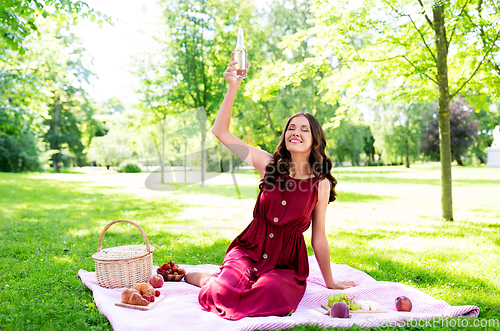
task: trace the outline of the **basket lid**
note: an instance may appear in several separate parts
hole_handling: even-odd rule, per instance
[[[120,246],[103,249],[93,254],[92,257],[94,260],[103,261],[117,261],[128,260],[142,257],[152,253],[156,249],[152,246],[149,246],[150,250],[147,251],[146,245],[128,245],[126,246]]]

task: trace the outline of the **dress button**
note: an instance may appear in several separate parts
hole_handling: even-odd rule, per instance
[[[251,271],[252,270],[248,269],[246,270],[249,275],[251,272]]]
[[[258,270],[258,269],[254,267],[253,269],[256,273]]]
[[[291,188],[295,185],[294,184],[293,182],[289,182],[288,185],[289,188]]]
[[[272,220],[276,223],[278,222],[278,218],[276,217]]]
[[[269,238],[272,238],[270,239],[274,238],[274,233],[270,233],[269,236]]]
[[[268,257],[268,255],[267,254],[263,254],[263,259],[267,259]]]
[[[284,200],[280,203],[284,206],[284,204],[285,206],[287,202]]]

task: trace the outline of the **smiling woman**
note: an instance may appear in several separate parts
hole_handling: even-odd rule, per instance
[[[212,131],[219,140],[242,160],[253,166],[259,173],[261,181],[252,221],[228,248],[219,272],[214,274],[200,273],[187,273],[186,281],[201,288],[198,299],[201,306],[225,319],[236,320],[251,316],[285,316],[294,312],[305,293],[309,271],[307,250],[303,235],[312,223],[312,245],[326,285],[329,289],[344,289],[357,285],[351,281],[334,283],[331,270],[329,248],[325,230],[325,215],[328,203],[335,200],[335,189],[336,181],[331,174],[332,162],[325,154],[326,142],[324,132],[314,115],[300,112],[290,117],[286,123],[280,142],[273,155],[256,147],[248,145],[229,131],[232,106],[242,79],[236,76],[237,64],[232,53],[232,60],[224,74],[229,83],[229,88],[220,108]]]
[[[289,175],[295,178],[303,178],[298,174],[302,173],[307,174],[304,178],[311,178],[312,176],[320,178],[328,178],[330,185],[330,195],[328,199],[329,202],[334,201],[336,196],[335,189],[337,182],[335,178],[331,175],[332,161],[325,155],[326,141],[324,131],[316,118],[308,113],[300,112],[290,117],[285,126],[284,133],[274,155],[274,160],[267,165],[266,174],[259,186],[260,189],[273,187],[277,183],[280,187]],[[292,161],[292,154],[295,155]]]

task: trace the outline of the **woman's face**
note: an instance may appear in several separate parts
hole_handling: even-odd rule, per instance
[[[290,122],[286,132],[285,133],[285,142],[287,150],[291,153],[302,152],[302,153],[309,152],[312,145],[313,139],[310,126],[309,121],[305,116],[295,116]]]

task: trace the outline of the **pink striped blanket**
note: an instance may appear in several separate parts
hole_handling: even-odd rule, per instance
[[[94,272],[79,270],[78,274],[83,282],[92,292],[99,311],[107,317],[115,331],[143,330],[147,331],[164,330],[171,326],[179,325],[185,330],[273,330],[286,328],[299,324],[315,324],[324,327],[346,327],[356,324],[362,327],[369,327],[408,324],[431,320],[436,321],[440,318],[457,316],[478,317],[480,309],[476,306],[451,306],[445,302],[434,298],[410,286],[391,282],[377,281],[363,272],[343,264],[331,264],[335,281],[350,280],[357,282],[358,286],[345,290],[331,290],[326,288],[315,257],[309,256],[310,269],[307,290],[296,312],[286,317],[249,317],[236,321],[228,321],[204,310],[196,300],[200,289],[185,282],[166,282],[160,290],[165,299],[150,311],[140,311],[116,306],[124,289],[107,289],[99,286]],[[389,313],[352,314],[352,318],[342,319],[327,317],[314,309],[327,302],[327,297],[340,292],[347,293],[350,298],[355,300],[372,300],[380,303],[382,309]],[[414,304],[411,312],[397,312],[394,303],[395,298],[402,295],[407,296]],[[181,265],[188,272],[218,268],[212,265]]]

